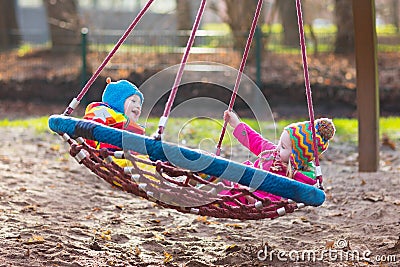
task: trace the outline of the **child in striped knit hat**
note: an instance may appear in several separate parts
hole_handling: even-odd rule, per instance
[[[254,163],[248,161],[244,163],[274,173],[285,176],[306,184],[314,185],[316,181],[300,171],[308,171],[314,159],[311,125],[309,121],[293,123],[285,127],[281,135],[277,145],[264,138],[258,133],[245,123],[241,122],[235,113],[230,111],[224,111],[224,118],[234,129],[233,134],[241,144],[248,148],[251,152],[259,157]],[[322,154],[328,148],[329,142],[333,137],[335,132],[335,127],[332,120],[326,118],[316,119],[314,124],[316,132],[316,141],[318,149],[318,155]],[[273,200],[280,200],[280,197],[256,190],[255,194],[263,198],[267,197]]]

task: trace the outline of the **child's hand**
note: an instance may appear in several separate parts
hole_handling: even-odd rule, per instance
[[[228,122],[231,127],[236,128],[240,121],[238,117],[234,112],[227,110],[224,113],[224,120]]]

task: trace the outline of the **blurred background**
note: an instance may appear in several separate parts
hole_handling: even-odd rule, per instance
[[[25,113],[63,111],[71,99],[77,95],[85,83],[100,64],[147,1],[135,0],[1,0],[0,8],[0,117],[24,110]],[[303,11],[311,82],[317,115],[356,117],[356,81],[353,20],[351,0],[303,0]],[[252,79],[267,99],[275,116],[282,118],[307,116],[304,88],[304,78],[300,52],[295,0],[265,0],[262,13],[244,73]],[[201,0],[156,0],[134,30],[106,67],[83,100],[87,102],[99,100],[108,75],[112,80],[128,79],[139,86],[155,74],[168,67],[179,64],[199,5]],[[249,0],[209,0],[189,58],[189,62],[200,61],[215,62],[238,69],[257,1]],[[378,46],[378,64],[381,116],[400,115],[400,68],[398,64],[400,57],[399,0],[376,0],[376,25]],[[177,97],[177,104],[190,98],[211,96],[229,103],[230,94],[223,90],[216,90],[211,86],[188,85]],[[234,108],[242,116],[248,116],[248,107],[239,99]],[[151,115],[160,116],[165,101],[159,101],[160,107],[153,110]],[[149,97],[157,93],[148,91],[143,93]],[[257,105],[257,98],[250,105]],[[230,78],[233,87],[235,77]]]

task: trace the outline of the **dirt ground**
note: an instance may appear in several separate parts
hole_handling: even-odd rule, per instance
[[[158,207],[152,203],[114,188],[91,173],[68,155],[67,147],[58,136],[49,133],[39,134],[31,130],[16,128],[0,128],[1,141],[0,164],[0,266],[212,266],[400,266],[400,152],[385,146],[381,147],[380,171],[376,173],[358,173],[356,147],[347,144],[333,143],[321,162],[324,171],[327,200],[320,208],[306,207],[296,212],[274,220],[244,221],[200,217]]]

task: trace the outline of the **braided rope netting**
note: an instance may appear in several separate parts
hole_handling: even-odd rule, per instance
[[[70,146],[70,154],[76,159],[99,177],[115,187],[153,202],[163,207],[174,209],[180,212],[220,218],[228,218],[244,220],[254,220],[268,218],[275,218],[294,211],[303,205],[288,200],[274,201],[267,198],[263,199],[250,192],[248,188],[234,188],[225,186],[223,182],[212,183],[204,179],[198,174],[172,166],[168,163],[159,161],[154,162],[150,160],[125,151],[124,156],[131,162],[132,166],[123,168],[112,159],[117,153],[104,149],[98,150],[87,145],[81,137],[76,140],[68,139]],[[238,199],[248,197],[255,199],[257,204],[246,204]],[[221,191],[231,191],[231,195],[220,194]],[[204,199],[210,200],[208,204],[202,204]]]

